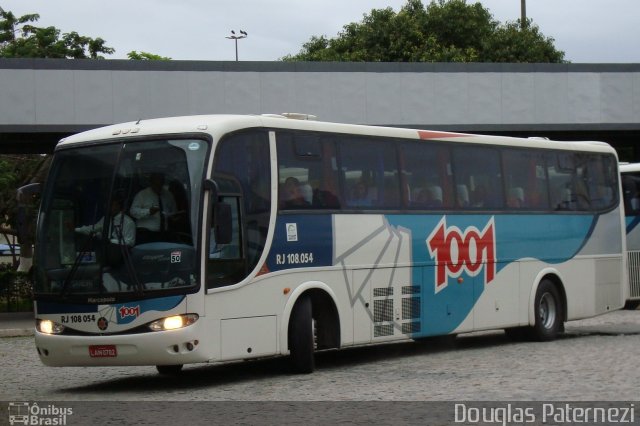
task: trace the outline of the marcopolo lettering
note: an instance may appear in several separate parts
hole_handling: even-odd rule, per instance
[[[488,284],[494,279],[496,272],[496,246],[494,217],[492,217],[481,231],[473,226],[468,227],[463,231],[455,226],[447,226],[446,217],[443,217],[426,241],[431,256],[435,261],[435,294],[444,289],[448,283],[448,278],[456,278],[465,273],[472,277],[478,275],[484,268],[484,283]]]

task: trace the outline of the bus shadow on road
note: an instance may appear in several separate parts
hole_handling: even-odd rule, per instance
[[[76,392],[102,394],[117,392],[121,394],[145,392],[151,394],[164,391],[187,390],[231,385],[285,377],[298,377],[290,371],[287,357],[278,357],[219,364],[198,364],[187,366],[176,376],[159,375],[153,367],[148,367],[149,374],[129,376],[96,382],[82,386],[60,389],[60,393]],[[459,336],[445,336],[426,338],[415,341],[366,346],[336,350],[323,351],[316,353],[316,368],[318,373],[329,372],[346,368],[367,367],[367,364],[375,364],[382,361],[399,360],[404,358],[464,350],[470,350],[514,344],[527,344],[522,342],[514,342],[506,337],[502,331]]]

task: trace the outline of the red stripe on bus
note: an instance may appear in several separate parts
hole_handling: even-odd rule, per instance
[[[464,137],[473,136],[473,135],[458,133],[448,132],[428,131],[418,130],[418,132],[420,139],[432,139],[445,138]]]

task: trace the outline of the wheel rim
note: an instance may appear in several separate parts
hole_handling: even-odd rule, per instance
[[[540,301],[538,313],[540,322],[545,329],[551,329],[556,321],[556,314],[557,316],[555,299],[551,293],[544,293],[541,298]]]

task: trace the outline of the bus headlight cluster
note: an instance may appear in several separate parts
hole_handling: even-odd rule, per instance
[[[190,325],[196,322],[198,318],[199,318],[197,314],[184,314],[182,315],[177,315],[164,318],[155,321],[149,324],[149,328],[153,331],[159,331],[172,330],[182,328]]]
[[[37,330],[42,333],[47,334],[60,334],[64,331],[65,327],[61,324],[54,322],[50,320],[38,320],[37,325]]]

